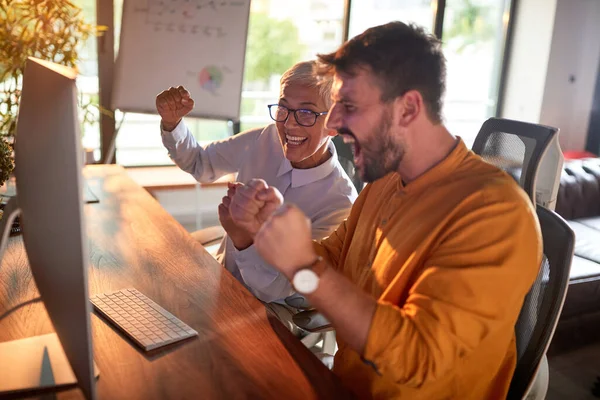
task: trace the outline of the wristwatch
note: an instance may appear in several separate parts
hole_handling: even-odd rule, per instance
[[[327,267],[326,261],[319,255],[314,262],[297,270],[293,276],[292,280],[292,284],[297,292],[301,294],[311,294],[317,290],[319,283],[320,277]]]

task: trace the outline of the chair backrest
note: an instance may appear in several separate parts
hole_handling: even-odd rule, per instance
[[[534,204],[536,204],[536,178],[541,161],[544,154],[558,133],[558,129],[541,125],[505,119],[490,118],[482,126],[471,149],[486,161],[502,169],[514,177],[529,196]]]
[[[575,234],[564,219],[554,212],[538,205],[536,209],[541,229],[543,240],[543,260],[538,276],[529,292],[526,296],[515,328],[517,345],[517,365],[511,383],[507,399],[523,399],[527,392],[536,374],[542,358],[547,350],[555,330],[562,308],[566,294],[569,280],[570,268],[574,250]]]

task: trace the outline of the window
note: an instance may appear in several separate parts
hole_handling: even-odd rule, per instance
[[[470,147],[483,122],[495,114],[499,80],[505,41],[510,1],[506,0],[446,0],[443,28],[443,48],[447,61],[447,89],[443,108],[446,124],[451,132],[462,137],[466,144]],[[351,4],[349,37],[353,37],[369,27],[396,20],[419,25],[432,32],[435,8],[431,6],[438,3],[427,0],[354,0]]]
[[[433,27],[434,15],[430,0],[354,0],[351,4],[350,14],[349,37],[350,39],[370,27],[384,24],[388,22],[397,20],[407,23],[415,23],[432,33]]]
[[[495,115],[499,88],[500,73],[506,36],[510,2],[503,0],[447,0],[443,32],[444,52],[447,59],[447,90],[444,111],[447,127],[452,133],[462,137],[469,148],[471,146],[481,126],[486,119]]]
[[[250,22],[246,56],[242,103],[241,125],[242,130],[265,125],[271,122],[267,110],[267,104],[276,102],[279,95],[279,80],[283,72],[297,62],[316,58],[316,54],[334,51],[343,41],[343,22],[344,0],[283,1],[279,0],[253,0],[251,4]]]
[[[82,105],[91,104],[96,105],[87,108],[89,114],[82,125],[82,143],[83,147],[93,149],[96,160],[100,159],[99,108],[97,108],[98,102],[98,82],[97,41],[97,37],[89,37],[82,47],[79,51],[80,61],[78,65],[79,74],[77,80],[77,84],[80,96],[80,102]],[[82,9],[82,14],[86,22],[93,23],[96,21],[96,6],[94,0],[77,0],[73,3]],[[82,113],[81,118],[85,117]]]

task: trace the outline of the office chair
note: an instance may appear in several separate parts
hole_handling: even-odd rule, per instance
[[[562,167],[563,158],[558,142],[558,129],[552,127],[512,120],[495,118],[489,118],[482,126],[473,144],[472,151],[487,162],[505,171],[514,178],[530,197],[534,205],[540,204],[552,210],[555,206]]]
[[[537,393],[531,393],[536,400],[545,398],[547,387],[547,363],[545,359],[545,354],[548,348],[558,321],[566,295],[569,279],[571,263],[573,257],[575,237],[574,233],[565,220],[556,213],[538,204],[536,210],[541,229],[543,241],[543,261],[537,277],[532,287],[526,296],[515,328],[517,344],[517,365],[511,382],[507,399],[526,399],[540,369],[545,380]]]
[[[529,196],[536,208],[542,231],[544,247],[544,257],[538,277],[526,297],[515,328],[518,358],[517,365],[509,391],[508,399],[521,399],[525,398],[544,399],[548,385],[548,363],[545,355],[558,320],[567,289],[574,242],[574,234],[564,220],[554,212],[562,168],[563,156],[558,143],[558,129],[541,125],[504,119],[492,118],[484,123],[476,138],[472,150],[486,161],[502,169],[514,178]]]

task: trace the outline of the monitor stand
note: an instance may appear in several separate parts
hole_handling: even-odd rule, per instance
[[[52,333],[44,335],[0,343],[0,397],[10,394],[19,394],[23,392],[58,389],[77,384],[77,380],[56,334]],[[17,197],[11,197],[5,207],[3,216],[0,222],[0,262],[2,261],[10,230],[14,220],[20,212]],[[94,362],[94,375],[97,379],[100,371]]]
[[[53,390],[77,385],[77,381],[58,338],[59,337],[54,333],[0,343],[0,395],[14,395],[26,392]],[[96,378],[100,375],[96,364],[94,364],[94,374]]]

